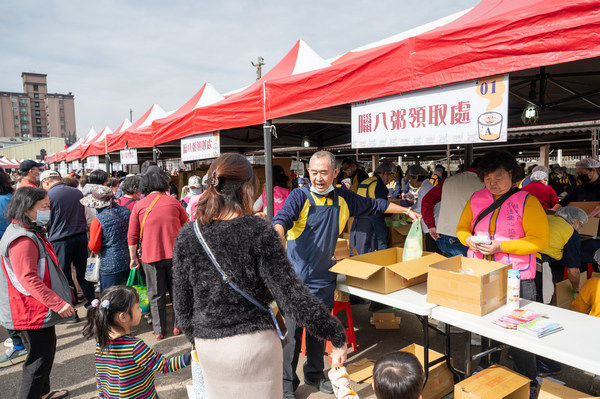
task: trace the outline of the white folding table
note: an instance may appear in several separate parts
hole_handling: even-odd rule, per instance
[[[524,350],[600,376],[600,318],[595,317],[553,306],[521,299],[520,308],[531,310],[546,316],[563,326],[564,330],[549,335],[540,339],[523,332],[503,328],[491,322],[510,312],[505,305],[482,317],[440,306],[434,307],[431,313],[431,317],[442,322]],[[465,370],[469,376],[471,356],[468,349]],[[470,350],[470,341],[466,345]]]
[[[429,367],[445,361],[452,372],[457,376],[460,376],[453,368],[450,361],[449,325],[444,333],[443,332],[429,325],[428,319],[436,305],[426,302],[427,284],[423,283],[413,286],[388,294],[383,294],[355,287],[349,286],[345,284],[345,275],[340,274],[337,278],[337,289],[347,293],[392,307],[412,313],[418,318],[422,325],[424,336],[424,363],[430,366],[425,368],[425,382],[428,377]],[[430,346],[429,331],[430,328],[444,336],[446,341],[446,354],[433,362],[429,362],[429,350]]]

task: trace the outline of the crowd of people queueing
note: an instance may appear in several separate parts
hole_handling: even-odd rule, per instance
[[[49,378],[56,349],[55,324],[80,322],[75,305],[81,300],[87,313],[84,335],[97,341],[95,357],[97,387],[101,398],[155,398],[154,372],[173,372],[191,364],[190,354],[166,358],[130,333],[143,320],[138,290],[124,285],[132,269],[143,271],[151,309],[146,319],[152,325],[156,341],[172,330],[173,335],[184,333],[197,352],[208,398],[255,397],[292,399],[301,379],[296,375],[303,327],[307,329],[303,381],[329,394],[336,388],[324,373],[324,341],[332,341],[332,366],[342,366],[346,359],[346,336],[340,321],[331,315],[337,276],[330,272],[337,240],[350,217],[354,217],[349,245],[359,254],[387,248],[387,228],[382,215],[398,213],[422,224],[427,236],[426,249],[452,256],[457,254],[508,263],[521,272],[521,297],[551,303],[553,295],[542,282],[546,268],[556,282],[565,268],[575,290],[581,291],[573,309],[600,317],[600,284],[593,278],[581,288],[579,270],[584,262],[597,262],[598,239],[581,239],[578,231],[588,218],[600,212],[599,206],[588,214],[568,203],[600,200],[599,161],[587,158],[576,164],[579,183],[558,166],[534,168],[527,177],[512,155],[494,150],[451,177],[439,164],[430,172],[418,165],[410,165],[406,172],[385,160],[369,176],[353,158],[344,159],[339,170],[333,154],[320,150],[309,159],[308,178],[286,175],[282,167],[274,167],[274,220],[266,221],[266,196],[249,162],[240,154],[226,154],[213,161],[204,177],[191,176],[179,199],[171,176],[156,165],[147,161],[138,175],[116,174],[112,177],[100,169],[86,175],[66,177],[33,161],[22,162],[18,182],[0,170],[0,253],[4,272],[0,274],[0,322],[8,331],[13,345],[0,359],[0,367],[24,361],[20,398],[60,398],[68,396],[68,390],[51,391]],[[374,367],[374,388],[377,398],[419,398],[423,380],[422,367],[414,356],[396,351],[381,358]],[[540,367],[553,367],[531,353],[510,348],[517,370],[534,381]],[[84,277],[89,252],[100,257],[100,276],[97,288]],[[167,329],[166,298],[173,301],[174,325]],[[271,311],[280,307],[285,325]],[[473,236],[488,236],[488,244],[473,240]]]

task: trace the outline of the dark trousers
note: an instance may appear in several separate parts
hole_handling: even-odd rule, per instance
[[[72,279],[71,272],[71,263],[75,269],[77,280],[86,300],[86,306],[90,305],[95,296],[94,284],[84,279],[88,252],[87,246],[88,242],[86,233],[80,234],[53,241],[52,244],[58,258],[60,266],[68,281],[72,289],[76,300],[76,288]]]
[[[117,285],[125,285],[127,281],[130,271],[126,270],[120,272],[108,274],[100,274],[100,286],[101,292],[112,286]]]
[[[147,292],[150,305],[150,310],[153,323],[153,330],[155,334],[165,334],[166,330],[166,293],[169,292],[172,299],[172,259],[167,259],[156,262],[142,264],[146,276]]]
[[[26,347],[28,351],[28,355],[23,366],[23,370],[19,398],[22,399],[39,399],[44,395],[50,392],[50,375],[56,350],[56,346],[57,340],[54,326],[40,329],[20,331],[25,342]]]
[[[299,385],[299,379],[296,373],[301,346],[302,336],[302,326],[299,326],[295,320],[287,316],[285,320],[288,331],[288,337],[283,349],[283,392],[294,392]],[[307,332],[306,339],[306,355],[307,359],[303,367],[304,378],[316,381],[325,378],[324,373],[324,341],[318,339]]]
[[[18,331],[6,328],[8,329],[6,329],[8,333],[8,334],[12,341],[13,347],[19,347],[23,345],[23,342],[20,335]]]
[[[440,238],[436,241],[436,245],[442,252],[444,254],[449,257],[460,255],[466,256],[468,248],[461,243],[458,238],[440,234]]]

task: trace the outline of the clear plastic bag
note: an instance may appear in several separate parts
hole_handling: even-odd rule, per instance
[[[423,251],[423,235],[421,225],[418,221],[413,221],[412,225],[406,238],[402,257],[402,261],[406,261],[422,257]]]

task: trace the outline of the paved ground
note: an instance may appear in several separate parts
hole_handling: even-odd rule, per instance
[[[95,372],[93,360],[94,342],[85,340],[81,334],[83,323],[72,325],[62,325],[57,327],[58,342],[57,352],[51,377],[52,389],[68,388],[71,392],[71,398],[90,398],[97,397],[95,389]],[[400,330],[377,330],[369,324],[370,313],[365,305],[353,305],[353,312],[359,351],[349,355],[349,363],[365,357],[374,361],[383,354],[400,349],[412,343],[422,343],[421,325],[413,315],[403,312],[395,312],[402,317]],[[155,349],[169,356],[181,354],[191,348],[183,336],[176,337],[170,336],[159,342],[155,341],[150,327],[143,320],[135,333]],[[157,385],[162,397],[172,399],[187,398],[185,384],[191,378],[189,368],[168,375],[157,374]],[[0,398],[17,398],[21,375],[21,365],[0,369]],[[566,382],[568,386],[592,394],[598,387],[593,385],[592,377],[576,369],[565,367],[562,373],[554,377]],[[462,365],[464,361],[463,335],[453,336],[453,352],[454,364]],[[301,385],[296,393],[298,399],[332,398],[333,396],[321,394],[309,386]],[[353,384],[361,398],[374,398],[371,387],[367,384]],[[442,341],[437,337],[433,337],[433,349],[442,350]],[[502,363],[511,366],[511,362],[504,353]],[[6,331],[1,328],[0,339],[6,339]],[[85,310],[79,308],[79,315],[85,314]],[[300,364],[304,363],[301,357]],[[575,343],[582,345],[586,343]]]

